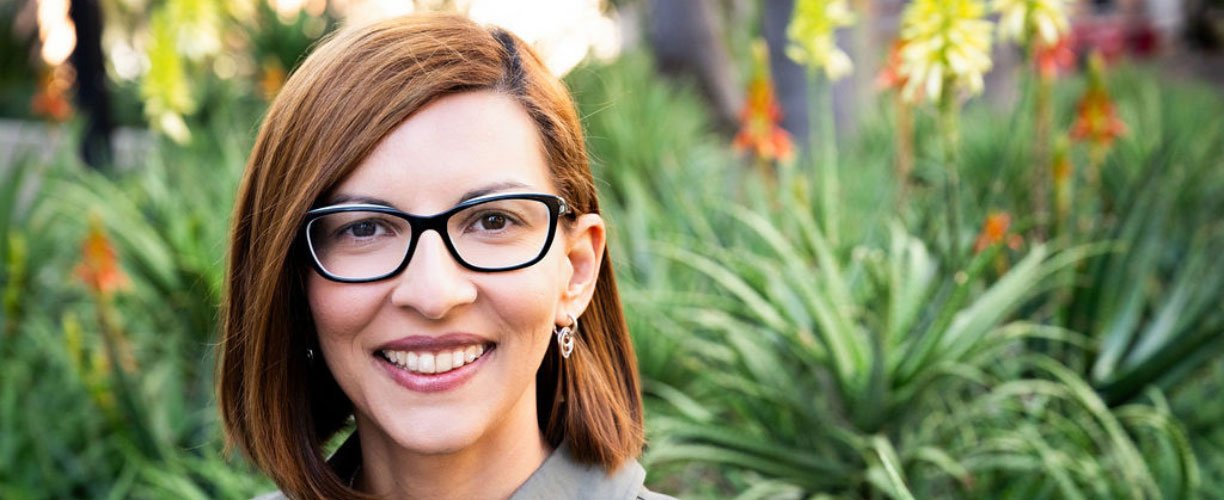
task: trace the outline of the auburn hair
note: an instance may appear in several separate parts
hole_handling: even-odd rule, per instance
[[[306,212],[361,163],[380,141],[415,112],[443,95],[489,89],[511,97],[521,104],[536,124],[556,188],[578,213],[600,212],[579,119],[569,92],[528,45],[514,35],[497,27],[487,28],[456,14],[415,14],[331,34],[295,70],[268,109],[242,178],[232,215],[218,369],[218,399],[228,445],[238,447],[291,498],[364,498],[343,482],[325,459],[323,445],[345,426],[354,409],[323,363],[313,368],[305,352],[317,342],[304,287],[308,266],[298,234]],[[610,470],[639,454],[643,445],[642,407],[636,362],[616,288],[611,262],[605,249],[592,302],[581,318],[574,355],[563,361],[552,343],[537,373],[538,420],[542,433],[553,447],[567,440],[576,460]]]

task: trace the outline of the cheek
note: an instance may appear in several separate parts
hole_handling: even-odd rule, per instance
[[[502,327],[507,331],[526,332],[542,335],[552,330],[557,312],[562,308],[564,290],[568,274],[568,260],[564,265],[551,259],[524,270],[529,272],[487,276],[491,278],[480,291],[492,304],[503,323]]]
[[[307,295],[311,313],[321,344],[355,336],[370,320],[379,306],[376,291],[369,287],[332,282],[313,273],[307,281]]]

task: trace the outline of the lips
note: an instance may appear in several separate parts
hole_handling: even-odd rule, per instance
[[[386,350],[399,351],[428,351],[433,352],[466,347],[470,345],[485,345],[495,343],[485,338],[477,335],[462,333],[453,333],[440,336],[409,336],[379,346],[377,350],[382,351]]]
[[[496,348],[496,343],[476,335],[456,333],[436,337],[424,336],[411,336],[381,345],[374,354],[379,363],[396,383],[412,391],[427,393],[446,391],[459,387],[474,375]]]

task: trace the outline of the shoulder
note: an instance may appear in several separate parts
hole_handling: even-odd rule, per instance
[[[567,444],[563,442],[521,487],[512,495],[511,500],[552,500],[558,498],[604,500],[612,499],[635,500],[677,500],[670,496],[650,491],[643,485],[645,470],[637,461],[631,460],[610,473],[600,467],[577,463],[570,454]],[[288,500],[279,490],[259,496],[251,500]]]
[[[578,463],[570,454],[567,443],[563,442],[521,487],[512,495],[511,500],[548,500],[560,498],[575,499],[622,500],[675,500],[670,497],[649,491],[643,485],[645,470],[636,460],[630,460],[611,472],[599,466]]]
[[[676,498],[663,494],[650,491],[643,486],[639,492],[637,493],[636,500],[677,500]]]

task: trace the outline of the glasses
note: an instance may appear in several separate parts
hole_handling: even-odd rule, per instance
[[[436,231],[453,257],[467,269],[483,272],[511,271],[533,265],[545,256],[554,237],[559,216],[573,214],[564,199],[551,194],[516,194],[483,197],[464,202],[445,212],[430,216],[418,216],[380,205],[339,205],[310,210],[307,214],[304,233],[315,269],[325,278],[338,282],[355,283],[378,281],[400,273],[407,266],[422,234],[430,230]]]

